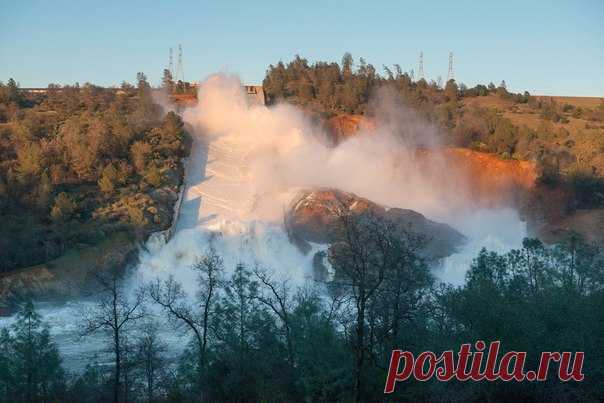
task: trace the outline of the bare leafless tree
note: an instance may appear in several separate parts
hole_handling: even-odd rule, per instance
[[[224,267],[223,260],[212,247],[207,254],[199,258],[193,267],[198,273],[199,290],[197,294],[197,304],[192,304],[180,284],[171,277],[162,282],[159,279],[148,287],[150,298],[168,313],[172,319],[188,328],[194,335],[198,350],[198,370],[202,372],[206,362],[206,354],[213,308],[222,282],[222,275]]]
[[[353,372],[355,387],[355,402],[363,401],[363,378],[368,354],[372,358],[376,341],[383,341],[385,335],[392,335],[393,328],[400,329],[400,318],[406,314],[404,303],[409,296],[409,291],[413,286],[411,281],[414,277],[410,273],[416,265],[416,253],[418,246],[411,237],[386,218],[378,210],[353,211],[345,201],[339,201],[339,206],[334,210],[338,217],[336,240],[329,249],[329,260],[336,272],[335,278],[330,287],[348,296],[348,302],[342,305],[340,311],[344,312],[345,330],[350,338],[354,356]]]
[[[329,258],[330,262],[336,271],[337,283],[349,291],[354,305],[354,333],[352,337],[352,343],[354,355],[354,363],[355,401],[362,401],[363,379],[363,373],[365,364],[366,344],[366,313],[369,302],[384,280],[387,262],[385,258],[377,253],[376,246],[383,242],[380,238],[383,233],[376,219],[369,214],[361,216],[351,213],[346,207],[339,210],[338,241],[331,246]]]
[[[120,394],[122,376],[121,371],[124,354],[123,343],[127,327],[145,316],[144,307],[144,292],[140,290],[132,293],[125,289],[122,274],[117,267],[107,271],[97,273],[95,277],[99,290],[96,303],[94,307],[85,311],[84,316],[84,326],[82,334],[87,335],[100,331],[105,331],[111,335],[112,349],[114,356],[114,376],[113,389],[114,403],[118,403]]]
[[[144,386],[147,397],[147,401],[151,403],[156,400],[157,390],[157,382],[163,373],[163,366],[164,362],[162,354],[166,349],[166,347],[159,337],[157,323],[149,322],[142,327],[142,331],[135,348],[136,350],[136,363],[142,371],[144,380]]]
[[[264,286],[256,296],[258,300],[269,308],[279,319],[282,322],[288,355],[288,361],[293,371],[295,367],[295,354],[291,322],[291,313],[294,307],[294,303],[291,288],[287,279],[280,281],[275,281],[270,273],[265,269],[258,267],[254,269],[254,274],[263,286]]]

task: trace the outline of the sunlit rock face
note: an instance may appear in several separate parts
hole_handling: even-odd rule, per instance
[[[310,242],[315,243],[329,244],[338,241],[338,227],[343,214],[351,214],[355,216],[372,215],[379,220],[383,220],[403,236],[411,235],[419,238],[424,245],[420,253],[430,260],[442,259],[454,253],[465,242],[465,237],[459,232],[447,225],[429,220],[421,214],[412,210],[396,208],[387,208],[355,194],[332,189],[316,189],[303,191],[295,198],[286,215],[286,225],[292,239],[299,245]]]

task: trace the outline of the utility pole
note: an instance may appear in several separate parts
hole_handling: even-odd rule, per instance
[[[174,78],[174,73],[173,54],[173,49],[171,46],[169,49],[169,65],[168,69],[172,78],[173,80]]]
[[[448,71],[447,82],[450,80],[454,80],[453,60],[453,52],[449,52],[449,64]]]
[[[179,43],[178,48],[178,59],[175,79],[183,82],[185,81],[184,74],[182,58],[182,47]]]

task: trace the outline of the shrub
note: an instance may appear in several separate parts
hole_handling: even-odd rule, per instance
[[[67,193],[61,192],[56,196],[50,215],[52,220],[56,222],[62,222],[66,221],[71,218],[76,208],[76,204]]]
[[[163,176],[159,168],[154,164],[150,164],[145,173],[144,177],[145,181],[151,185],[156,188],[161,186],[163,181]]]
[[[99,187],[102,192],[107,194],[111,194],[115,191],[115,187],[118,181],[118,173],[111,163],[104,168],[101,177],[98,182]]]
[[[128,215],[131,223],[135,225],[136,226],[142,227],[142,226],[146,225],[147,221],[142,210],[138,206],[131,204],[130,203],[127,207]]]

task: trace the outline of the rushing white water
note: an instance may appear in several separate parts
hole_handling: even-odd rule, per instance
[[[435,268],[434,273],[441,281],[461,286],[465,280],[465,275],[473,260],[482,248],[499,253],[504,253],[514,248],[521,248],[522,239],[527,236],[526,223],[520,220],[517,211],[510,208],[500,209],[483,209],[461,215],[446,221],[452,226],[465,235],[469,239],[459,252],[444,259],[440,268]]]
[[[195,292],[196,280],[190,265],[212,245],[223,258],[228,270],[240,262],[272,269],[276,275],[299,285],[312,280],[312,253],[305,255],[290,243],[281,225],[283,212],[298,188],[314,186],[334,187],[353,192],[388,206],[414,209],[432,219],[450,224],[468,238],[466,245],[457,253],[447,258],[434,272],[443,281],[461,285],[471,261],[482,247],[501,252],[517,247],[526,233],[526,227],[513,209],[480,210],[470,207],[465,195],[466,181],[436,158],[428,165],[416,161],[413,145],[430,143],[434,129],[420,123],[415,115],[400,111],[390,105],[382,105],[389,124],[382,124],[375,134],[358,136],[332,149],[321,144],[321,132],[306,120],[303,114],[290,106],[265,107],[247,105],[238,80],[232,77],[213,76],[201,87],[198,106],[184,111],[183,118],[194,134],[193,149],[186,168],[186,189],[174,236],[167,244],[149,241],[147,250],[141,251],[139,267],[129,281],[129,288],[134,289],[158,277],[174,276],[192,296]],[[68,367],[79,370],[99,352],[101,362],[107,359],[100,337],[78,337],[82,307],[92,301],[75,301],[61,306],[43,305],[39,311],[48,323]],[[169,343],[175,356],[186,343],[188,336],[167,326],[161,330],[162,338]],[[8,325],[10,318],[0,322]]]

